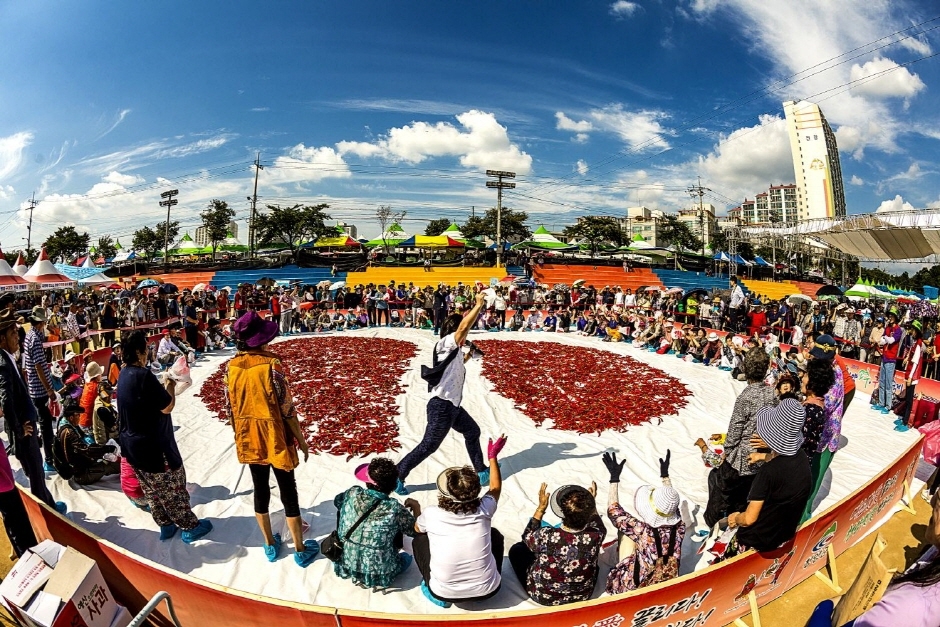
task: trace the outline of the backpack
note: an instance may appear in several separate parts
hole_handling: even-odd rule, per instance
[[[72,425],[64,421],[60,425],[57,433],[52,442],[52,457],[51,462],[59,476],[67,481],[72,478],[74,474],[72,466],[69,464],[63,443],[64,429],[75,429]]]
[[[662,547],[659,529],[652,529],[658,558],[654,561],[651,569],[644,580],[640,582],[640,561],[638,553],[635,558],[634,581],[636,588],[650,586],[676,578],[679,571],[679,561],[672,552],[675,540],[677,525],[672,525],[670,530],[669,540],[665,555]]]

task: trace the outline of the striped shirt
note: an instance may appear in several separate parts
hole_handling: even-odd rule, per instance
[[[42,369],[47,381],[51,382],[51,372],[44,353],[43,344],[44,339],[37,329],[33,329],[26,336],[23,347],[23,361],[27,379],[28,392],[32,400],[50,396],[37,374],[37,369]]]

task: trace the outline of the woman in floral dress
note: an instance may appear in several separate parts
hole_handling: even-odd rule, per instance
[[[414,537],[416,516],[420,514],[420,506],[412,499],[407,499],[404,506],[388,495],[396,488],[398,480],[397,466],[388,458],[377,458],[357,469],[356,476],[366,483],[366,487],[355,486],[335,497],[334,503],[338,511],[338,521],[337,528],[340,538],[344,539],[349,530],[374,504],[378,503],[344,544],[342,559],[334,564],[334,573],[339,577],[352,580],[357,585],[374,588],[387,588],[400,573],[407,569],[412,561],[412,555],[401,552],[403,534]]]

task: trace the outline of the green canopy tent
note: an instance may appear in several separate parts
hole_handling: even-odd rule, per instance
[[[410,237],[398,223],[393,223],[380,237],[368,241],[365,245],[368,247],[386,246],[391,248],[396,246]]]
[[[558,251],[567,251],[576,250],[578,247],[565,244],[556,238],[541,224],[535,232],[534,232],[529,240],[518,243],[512,246],[513,249],[525,248]]]
[[[456,223],[452,223],[442,234],[456,241],[463,243],[466,248],[482,249],[486,247],[484,243],[478,241],[470,238],[466,238],[461,232],[459,227]]]

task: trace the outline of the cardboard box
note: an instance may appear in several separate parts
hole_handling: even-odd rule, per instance
[[[50,540],[45,540],[26,552],[16,563],[0,584],[0,597],[5,605],[9,610],[11,605],[21,608],[25,608],[33,597],[46,583],[52,575],[60,555],[64,552],[64,547]]]
[[[113,619],[118,612],[118,607],[96,563],[91,559],[69,547],[63,553],[45,587],[44,594],[57,596],[64,604],[54,622],[53,627],[61,625],[92,627],[110,627]]]
[[[113,619],[110,627],[126,627],[130,624],[134,617],[126,607],[118,605],[117,613]]]

